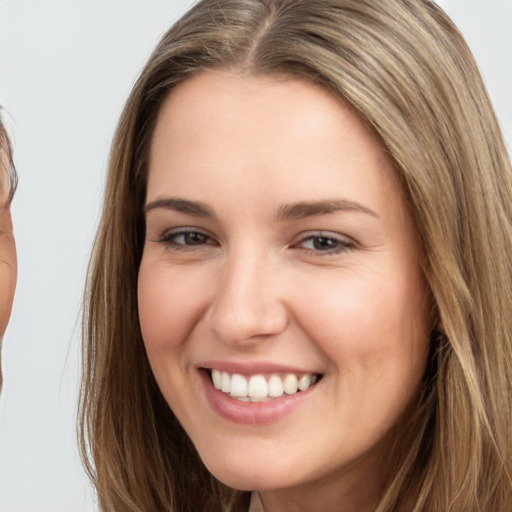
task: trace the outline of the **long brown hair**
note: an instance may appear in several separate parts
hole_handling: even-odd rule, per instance
[[[424,271],[433,295],[440,334],[432,336],[432,359],[420,408],[415,416],[413,441],[395,449],[395,470],[377,512],[404,510],[447,512],[485,511],[504,512],[512,504],[512,301],[512,179],[510,163],[495,115],[473,58],[460,33],[442,10],[429,0],[204,0],[196,5],[168,31],[154,51],[128,99],[113,142],[102,217],[91,260],[84,303],[83,370],[80,410],[80,438],[83,457],[103,511],[199,511],[244,510],[246,496],[222,485],[209,475],[156,385],[146,357],[137,312],[137,275],[144,242],[144,206],[149,146],[160,107],[175,85],[207,68],[220,67],[251,75],[292,76],[325,86],[354,107],[387,148],[409,201],[424,255]]]

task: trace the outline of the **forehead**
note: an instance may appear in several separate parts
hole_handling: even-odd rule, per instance
[[[200,183],[208,173],[216,173],[241,166],[248,172],[254,167],[261,178],[267,169],[273,180],[278,181],[284,170],[293,167],[294,179],[311,172],[311,162],[306,162],[306,157],[313,153],[327,165],[337,165],[341,159],[345,165],[385,168],[390,178],[394,179],[394,167],[380,141],[353,108],[326,88],[297,78],[244,76],[224,70],[213,70],[193,76],[173,90],[161,108],[151,143],[149,163],[149,187],[171,171],[176,175],[179,170],[190,184],[195,171],[201,175]],[[321,182],[322,166],[317,164],[315,171],[317,181]],[[341,140],[349,141],[346,148],[337,143]],[[364,151],[354,151],[352,146],[363,146]]]
[[[283,205],[343,198],[380,212],[383,219],[396,214],[396,218],[409,217],[407,203],[393,164],[381,141],[367,126],[365,120],[348,105],[326,88],[298,79],[271,79],[267,77],[241,77],[226,71],[204,72],[180,84],[168,97],[161,109],[151,144],[146,200],[150,202],[166,197],[183,198],[212,206],[220,218],[232,218],[235,210],[239,219],[255,211],[266,213],[266,219],[275,219],[273,213]]]

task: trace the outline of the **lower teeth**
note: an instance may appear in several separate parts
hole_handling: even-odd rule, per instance
[[[234,397],[230,395],[231,397],[232,398],[240,401],[247,402],[264,402],[272,400],[276,399],[275,398],[269,397],[260,398],[244,397]]]

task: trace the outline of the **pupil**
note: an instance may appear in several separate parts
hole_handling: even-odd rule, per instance
[[[316,237],[314,241],[314,245],[315,249],[323,250],[327,249],[331,249],[335,247],[336,247],[336,241],[330,238],[326,237]]]
[[[199,233],[187,233],[186,236],[186,243],[191,245],[204,243],[205,236],[203,234]]]

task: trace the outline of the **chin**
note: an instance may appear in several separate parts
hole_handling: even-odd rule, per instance
[[[283,475],[291,476],[287,470],[278,468],[267,463],[256,464],[251,464],[251,459],[250,457],[230,462],[225,459],[221,461],[216,460],[211,463],[204,461],[205,464],[210,473],[221,482],[231,488],[242,491],[246,491],[281,488],[289,486],[291,482],[286,482],[280,477]],[[268,469],[272,467],[271,471]]]
[[[286,485],[279,485],[275,478],[269,478],[265,476],[257,475],[250,472],[248,474],[244,474],[228,471],[223,471],[219,472],[213,472],[211,473],[221,482],[230,488],[242,491],[266,490],[286,487]]]

